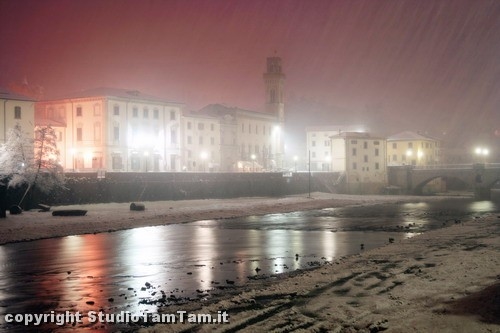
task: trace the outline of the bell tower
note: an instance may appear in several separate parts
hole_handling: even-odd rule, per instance
[[[280,57],[267,57],[267,70],[263,75],[265,86],[266,99],[265,106],[265,112],[276,117],[276,124],[273,126],[271,138],[271,152],[270,150],[271,165],[278,170],[284,168],[284,127],[285,123],[284,104],[284,86],[285,76],[282,70],[282,62]]]
[[[266,99],[265,110],[268,113],[276,115],[280,124],[284,124],[284,84],[285,76],[282,70],[282,62],[281,57],[267,57],[267,71],[263,75],[265,86]]]

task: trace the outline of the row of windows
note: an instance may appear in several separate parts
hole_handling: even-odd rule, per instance
[[[198,143],[199,145],[203,145],[204,143],[204,137],[200,136],[199,138],[198,136]],[[187,144],[191,144],[193,143],[192,136],[187,136]],[[210,143],[211,145],[215,145],[215,138],[213,137],[210,138]]]
[[[436,143],[425,142],[421,142],[421,148],[433,148],[434,144],[437,147],[438,144]],[[407,145],[408,148],[412,149],[414,146],[413,142],[408,142]],[[398,143],[394,142],[392,144],[392,148],[395,149],[399,148],[398,147]]]
[[[197,124],[198,131],[199,129],[200,131],[205,129],[205,124],[200,122],[200,123]],[[187,129],[190,130],[192,129],[192,124],[191,122],[187,122]],[[215,126],[214,124],[210,124],[210,130],[213,131],[215,130]]]
[[[325,140],[324,142],[324,146],[328,146],[326,147],[330,146],[330,140]],[[316,147],[316,141],[313,140],[311,143],[312,148],[313,147]]]
[[[352,156],[357,156],[357,148],[352,148]],[[375,156],[379,156],[379,148],[376,148],[374,151]]]
[[[357,170],[357,166],[358,167],[356,162],[353,162],[352,164],[352,168],[353,170]],[[380,169],[380,165],[377,161],[374,166],[375,166],[375,170],[379,170]],[[364,167],[363,166],[362,171],[369,171],[369,167]]]
[[[100,116],[101,114],[100,110],[101,106],[97,103],[94,107],[94,116]],[[83,117],[83,108],[80,106],[76,106],[76,117]],[[113,116],[120,116],[120,107],[116,104],[113,108]],[[132,118],[139,118],[139,110],[137,107],[133,107],[132,112]],[[149,110],[146,106],[143,110],[142,115],[144,119],[148,119],[150,115]],[[159,109],[153,109],[152,119],[159,119]],[[170,112],[170,120],[175,121],[177,117],[176,111],[172,110]]]
[[[246,126],[242,122],[241,127],[241,133],[245,133],[245,128],[246,128],[248,133],[251,134],[259,134],[259,125],[251,126],[253,125],[249,124]],[[271,135],[271,131],[267,129],[265,125],[262,125],[262,134],[266,136],[266,132],[269,135]],[[253,128],[253,132],[252,130]]]

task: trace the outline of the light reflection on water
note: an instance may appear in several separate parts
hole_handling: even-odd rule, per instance
[[[498,211],[498,206],[489,201],[473,202],[464,200],[438,202],[349,207],[268,215],[226,220],[205,220],[184,224],[134,229],[111,233],[65,237],[0,246],[0,314],[26,311],[40,308],[45,311],[88,311],[102,308],[109,312],[116,312],[124,309],[132,312],[155,311],[156,306],[142,302],[158,299],[162,290],[167,296],[186,297],[208,297],[205,291],[244,284],[251,277],[289,272],[308,267],[361,251],[361,243],[365,251],[387,243],[390,237],[396,242],[429,229],[441,227],[446,221]]]

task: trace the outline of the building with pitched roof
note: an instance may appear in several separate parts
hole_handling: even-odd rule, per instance
[[[440,144],[439,140],[410,131],[404,131],[388,137],[387,140],[387,162],[389,166],[400,166],[404,165],[423,166],[438,164],[440,160]]]
[[[34,134],[35,103],[35,99],[17,93],[7,88],[0,88],[0,144],[5,143],[6,142],[9,129],[13,128],[17,125],[19,125],[27,138],[33,138]]]
[[[65,170],[84,171],[106,170],[111,171],[181,171],[181,166],[180,127],[183,104],[144,94],[138,91],[112,88],[99,88],[79,92],[56,99],[37,102],[35,110],[35,125],[51,125],[58,133],[58,148],[61,154],[61,164]]]

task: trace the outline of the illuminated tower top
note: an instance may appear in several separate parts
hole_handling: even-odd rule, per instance
[[[284,123],[284,84],[285,76],[282,70],[282,61],[280,57],[267,57],[267,70],[263,76],[265,84],[266,98],[265,111],[269,113],[274,114],[278,117],[280,123]]]

